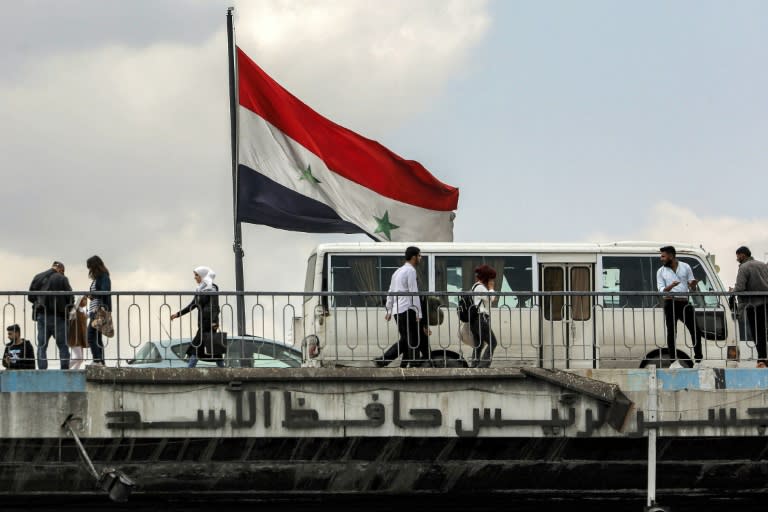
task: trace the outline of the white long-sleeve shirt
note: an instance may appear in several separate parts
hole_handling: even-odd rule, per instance
[[[671,292],[689,292],[689,282],[695,279],[691,268],[686,262],[678,261],[678,265],[676,271],[670,267],[664,266],[660,267],[657,272],[657,287],[659,292],[663,292],[666,287],[670,285],[676,280],[680,283],[668,291]]]
[[[492,299],[490,295],[474,295],[474,304],[477,308],[478,313],[483,314],[490,314],[491,309],[492,305]],[[482,282],[477,282],[472,286],[472,291],[478,293],[482,293],[493,292],[493,290],[489,290]]]
[[[389,292],[395,293],[400,292],[418,292],[417,275],[415,267],[409,263],[406,263],[396,270],[392,277],[389,289]],[[415,309],[418,319],[422,318],[421,303],[419,296],[396,296],[389,295],[386,301],[386,309],[388,313],[397,314],[406,312],[410,309]]]

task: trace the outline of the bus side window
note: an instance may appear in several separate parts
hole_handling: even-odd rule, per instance
[[[697,290],[703,292],[714,291],[714,288],[708,278],[705,270],[701,261],[697,258],[689,256],[681,256],[679,259],[689,264],[697,281]],[[719,299],[715,296],[695,296],[691,299],[697,307],[714,307],[719,305]]]
[[[526,292],[532,292],[533,285],[532,256],[491,256],[475,255],[473,256],[436,256],[435,261],[435,291],[458,292],[471,289],[474,279],[474,270],[478,265],[487,264],[496,270],[496,291],[509,293],[517,291]],[[498,306],[515,307],[531,307],[533,301],[531,295],[507,295],[499,299]],[[458,295],[451,295],[447,297],[441,297],[441,303],[445,306],[457,307],[458,302]]]
[[[391,255],[381,256],[374,255],[366,256],[361,256],[332,255],[331,259],[330,272],[331,292],[342,292],[342,295],[333,297],[333,306],[338,307],[375,307],[384,305],[386,298],[381,292],[386,292],[389,288],[392,275],[404,262],[402,256]],[[417,268],[417,278],[419,291],[427,291],[429,269],[426,257]],[[367,292],[371,295],[343,295],[343,292]]]
[[[602,261],[602,292],[656,292],[656,272],[660,266],[658,257],[646,256],[603,256]],[[652,308],[658,304],[659,300],[657,296],[626,295],[604,296],[604,308]]]

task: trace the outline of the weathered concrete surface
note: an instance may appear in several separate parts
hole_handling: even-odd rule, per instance
[[[0,391],[0,410],[14,413],[0,415],[0,436],[4,438],[61,438],[61,424],[70,413],[75,419],[73,425],[82,437],[97,438],[156,436],[174,438],[199,437],[350,437],[412,436],[429,437],[602,437],[645,436],[648,370],[586,370],[558,374],[572,379],[564,383],[528,377],[520,370],[412,369],[168,369],[142,370],[90,367],[83,378],[70,378],[71,372],[37,372],[24,379],[15,379],[14,391]],[[748,389],[746,382],[760,383],[749,370],[735,370],[716,381],[708,378],[708,370],[659,371],[658,425],[661,436],[690,437],[763,435],[768,427],[768,394],[764,388]],[[609,398],[623,392],[633,405],[623,424],[610,421]],[[48,391],[56,383],[68,385],[66,392],[58,393]]]
[[[185,383],[218,382],[227,383],[232,381],[251,382],[279,382],[320,380],[325,382],[384,381],[426,381],[524,379],[525,375],[517,368],[487,369],[442,368],[280,368],[197,368],[192,370],[185,368],[145,368],[139,369],[90,366],[86,370],[87,381],[110,383],[167,383],[178,384]]]
[[[581,377],[598,380],[593,393],[579,393],[577,388],[531,378],[517,370],[416,369],[264,369],[134,370],[92,367],[80,377],[35,371],[42,382],[6,377],[16,384],[0,390],[0,493],[90,492],[92,484],[68,434],[60,426],[68,415],[98,468],[111,465],[126,471],[147,492],[240,492],[244,493],[339,492],[470,492],[542,490],[567,492],[618,489],[641,490],[645,485],[648,428],[659,428],[659,488],[690,492],[734,489],[763,491],[768,467],[768,399],[763,374],[747,370],[686,370],[658,372],[659,423],[647,424],[648,370],[579,370],[572,382],[592,386]],[[608,388],[622,391],[635,404],[625,424],[616,429],[607,423],[605,413]],[[66,384],[66,392],[50,392],[56,382]]]

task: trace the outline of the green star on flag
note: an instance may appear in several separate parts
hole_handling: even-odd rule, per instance
[[[391,241],[391,231],[399,228],[399,226],[394,224],[390,222],[387,210],[381,218],[373,216],[377,223],[377,227],[374,233],[382,233],[387,240]]]
[[[311,165],[308,164],[306,169],[300,169],[301,175],[300,180],[306,180],[313,184],[320,184],[321,182],[312,174]]]

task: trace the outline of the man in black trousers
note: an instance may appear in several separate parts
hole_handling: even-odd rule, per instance
[[[394,315],[399,331],[399,341],[388,349],[380,359],[375,359],[374,363],[380,367],[386,366],[401,355],[401,368],[410,365],[420,366],[428,358],[427,337],[429,330],[426,322],[422,323],[424,316],[420,297],[413,295],[398,296],[389,294],[386,301],[386,312],[385,318],[388,322]],[[406,249],[405,256],[405,263],[394,272],[388,292],[394,293],[401,292],[419,292],[418,288],[416,268],[421,260],[421,255],[418,247],[411,246]]]
[[[739,267],[735,286],[731,290],[737,292],[763,292],[764,295],[743,296],[739,300],[739,306],[746,311],[747,321],[755,340],[758,357],[757,368],[767,368],[768,360],[766,352],[766,333],[768,310],[768,265],[753,258],[748,247],[743,246],[736,249],[736,258],[739,263]]]

